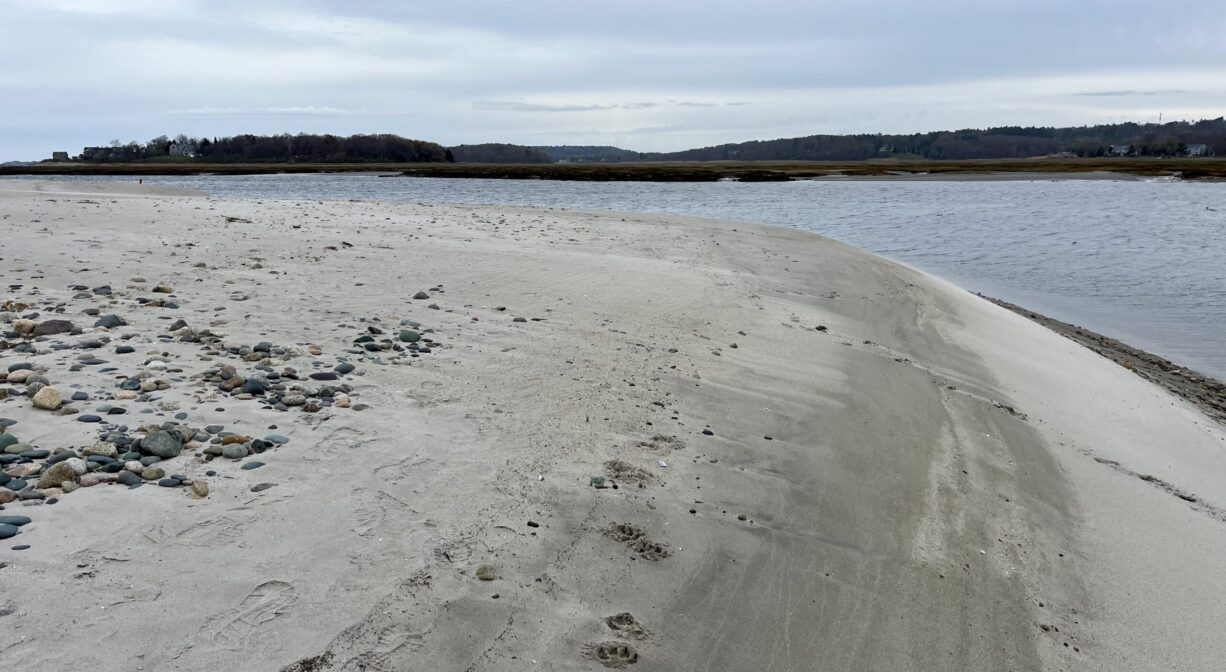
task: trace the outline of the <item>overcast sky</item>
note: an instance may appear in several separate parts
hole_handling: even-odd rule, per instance
[[[649,151],[821,133],[904,132],[998,125],[1072,125],[1130,120],[1213,118],[1226,114],[1226,0],[567,0],[346,0],[0,0],[0,161],[44,158],[57,149],[79,154],[82,146],[184,133],[200,136],[287,132],[387,132],[449,144],[501,141],[528,144],[608,144]]]

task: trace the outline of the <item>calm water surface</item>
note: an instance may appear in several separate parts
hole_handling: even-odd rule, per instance
[[[153,182],[192,187],[220,197],[346,199],[536,206],[681,214],[784,225],[816,232],[910,264],[959,284],[1113,336],[1220,378],[1226,378],[1226,184],[1161,181],[999,181],[995,182],[909,181],[806,181],[779,183],[604,183],[380,177],[371,175],[278,175],[145,178]]]

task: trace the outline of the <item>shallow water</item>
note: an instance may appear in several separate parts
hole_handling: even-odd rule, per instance
[[[1226,184],[1123,180],[953,181],[805,181],[778,183],[606,183],[414,178],[318,174],[308,175],[164,177],[145,180],[197,188],[219,197],[346,199],[514,205],[672,213],[785,225],[816,232],[907,263],[959,284],[1113,336],[1219,378],[1226,378]]]

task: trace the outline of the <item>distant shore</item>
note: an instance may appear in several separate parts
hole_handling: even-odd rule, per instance
[[[335,173],[374,172],[417,177],[591,181],[633,181],[694,182],[727,180],[763,182],[809,179],[1119,179],[1127,177],[1171,177],[1200,180],[1226,180],[1226,158],[1184,158],[1162,159],[1134,158],[1063,159],[1036,158],[1014,160],[913,161],[891,160],[856,162],[783,162],[568,163],[542,164],[404,163],[137,163],[46,163],[37,165],[0,167],[0,175],[141,176],[166,175],[238,175],[296,173]]]

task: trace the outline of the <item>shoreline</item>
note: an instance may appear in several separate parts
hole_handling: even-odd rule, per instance
[[[1130,345],[1122,341],[1073,324],[1055,319],[1018,305],[976,292],[971,292],[977,296],[1025,317],[1079,344],[1130,371],[1145,380],[1198,407],[1207,416],[1226,426],[1226,384],[1217,379]]]
[[[1223,428],[1186,402],[1040,325],[934,277],[806,231],[686,217],[497,207],[296,200],[227,200],[109,184],[90,194],[70,183],[0,183],[0,278],[6,287],[0,413],[23,446],[4,466],[30,479],[0,513],[32,519],[0,544],[0,650],[27,666],[127,670],[135,656],[149,669],[506,669],[531,660],[562,669],[810,669],[816,661],[837,669],[1206,669],[1226,654],[1214,626],[1226,619]],[[38,408],[28,394],[45,383],[62,393],[57,411]]]
[[[85,177],[92,175],[229,175],[366,172],[389,173],[412,177],[584,181],[655,181],[670,182],[713,181],[772,182],[813,179],[956,180],[1049,179],[1132,179],[1161,177],[1209,181],[1226,180],[1226,158],[1102,158],[1062,159],[1032,158],[941,161],[935,160],[805,161],[611,163],[525,164],[391,163],[304,164],[96,163],[51,163],[32,166],[0,167],[0,176],[75,175]]]

